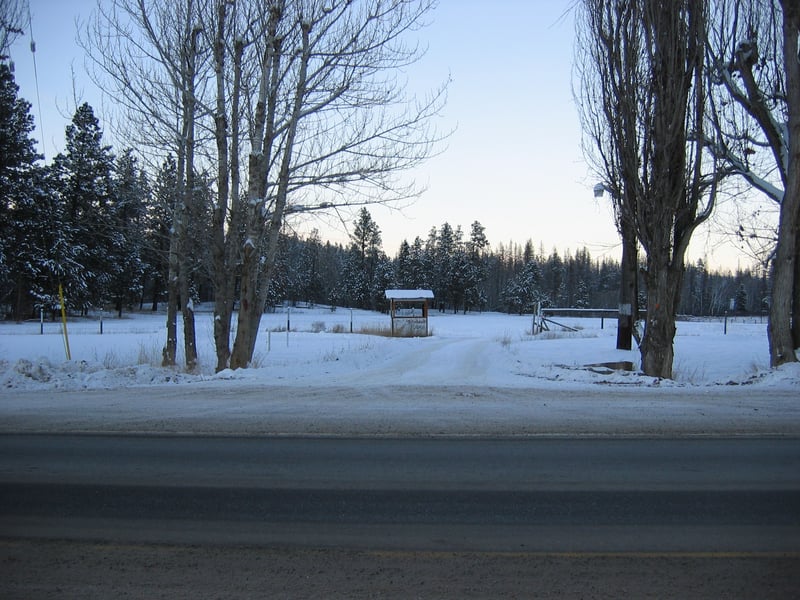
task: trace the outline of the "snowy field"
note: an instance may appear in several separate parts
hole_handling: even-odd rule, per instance
[[[60,322],[45,322],[42,335],[39,322],[0,323],[0,375],[3,389],[105,389],[218,380],[296,386],[360,386],[391,385],[591,388],[598,385],[687,387],[748,384],[800,389],[800,370],[794,365],[770,371],[765,324],[760,318],[728,318],[727,334],[722,320],[680,321],[675,342],[674,381],[660,381],[635,373],[586,366],[623,360],[639,365],[639,352],[615,350],[616,320],[555,318],[556,322],[579,330],[571,333],[551,324],[551,331],[531,336],[532,317],[492,313],[457,315],[433,312],[430,319],[431,337],[404,339],[358,332],[389,329],[389,316],[372,312],[324,307],[312,309],[296,308],[263,315],[253,369],[215,374],[211,312],[197,312],[197,327],[201,371],[194,375],[160,367],[164,333],[164,315],[148,313],[127,315],[120,319],[106,315],[101,324],[99,318],[70,320],[67,327],[72,360],[67,362]]]
[[[759,319],[729,319],[726,335],[722,321],[680,322],[676,339],[675,380],[667,381],[591,365],[621,361],[639,362],[638,352],[615,350],[615,320],[585,319],[554,319],[577,330],[571,333],[554,326],[551,331],[532,337],[530,317],[491,313],[460,315],[432,313],[430,338],[400,339],[358,332],[389,329],[388,316],[369,312],[318,308],[268,314],[262,319],[254,368],[214,373],[211,314],[200,311],[197,320],[201,372],[194,374],[160,367],[164,315],[141,314],[104,318],[102,336],[99,319],[72,319],[68,324],[72,360],[67,361],[59,323],[45,323],[43,335],[38,322],[0,324],[0,431],[288,435],[493,436],[561,435],[787,435],[800,436],[800,365],[794,364],[770,371],[765,326]]]

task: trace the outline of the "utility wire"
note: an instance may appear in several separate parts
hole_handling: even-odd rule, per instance
[[[39,87],[38,72],[36,60],[36,44],[33,37],[32,24],[32,19],[30,10],[30,6],[28,6],[29,27],[30,39],[30,49],[32,54],[33,62],[36,95],[39,117],[39,128],[41,136],[42,156],[46,159],[45,155],[44,144],[45,137],[44,132],[44,124],[42,114]]]

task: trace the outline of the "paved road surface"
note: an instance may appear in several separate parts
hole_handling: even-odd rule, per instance
[[[92,598],[459,598],[796,598],[800,583],[800,440],[791,438],[755,439],[383,439],[58,435],[0,435],[0,597],[30,599],[59,597]]]
[[[31,435],[0,435],[0,523],[6,536],[94,539],[134,542],[216,543],[449,551],[799,552],[800,546],[800,441],[796,439],[552,439],[496,440],[187,437]]]

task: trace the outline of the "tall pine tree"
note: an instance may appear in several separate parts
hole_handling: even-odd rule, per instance
[[[355,223],[351,239],[351,243],[344,267],[341,296],[352,306],[364,308],[376,308],[374,282],[379,263],[383,257],[381,233],[379,228],[366,208],[362,208]]]
[[[34,128],[33,118],[30,114],[30,104],[22,99],[18,98],[18,87],[6,62],[0,62],[0,303],[6,305],[17,304],[14,294],[18,275],[15,271],[14,261],[12,254],[17,244],[11,244],[15,241],[20,207],[30,200],[33,190],[33,173],[36,161],[42,158],[35,152],[35,142],[30,136]]]
[[[109,291],[119,317],[125,305],[130,305],[140,298],[145,267],[143,261],[143,249],[149,186],[143,172],[138,168],[138,162],[131,149],[126,149],[118,159],[115,166],[113,196],[110,208],[110,245],[114,255],[109,262]]]
[[[6,63],[0,63],[0,304],[9,307],[16,320],[31,316],[39,309],[53,309],[57,302],[59,281],[67,278],[80,279],[81,270],[74,258],[74,249],[68,242],[69,230],[63,222],[59,208],[50,189],[46,170],[37,164],[41,157],[35,150],[35,142],[31,136],[34,126],[29,103],[18,97],[18,87]]]
[[[172,217],[177,196],[177,165],[173,155],[168,155],[156,174],[151,201],[145,216],[143,254],[145,267],[144,276],[147,281],[146,290],[153,311],[157,311],[159,302],[166,298],[167,288],[169,241],[169,234],[172,223]]]
[[[117,232],[112,207],[114,157],[110,147],[102,143],[103,133],[90,105],[84,102],[76,111],[71,123],[66,129],[66,152],[55,156],[53,168],[62,205],[65,223],[69,229],[71,246],[75,249],[76,259],[83,269],[83,277],[79,280],[72,279],[65,282],[68,305],[86,312],[91,307],[102,307],[111,297],[112,273],[119,268],[119,255],[115,247]]]

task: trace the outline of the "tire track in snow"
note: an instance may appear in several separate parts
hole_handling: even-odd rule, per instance
[[[456,385],[485,383],[485,376],[488,368],[483,351],[487,342],[481,339],[446,338],[434,340],[402,355],[399,359],[383,364],[376,369],[360,373],[359,384],[367,385],[392,383],[402,385],[412,385],[422,380],[434,385],[441,384]]]

